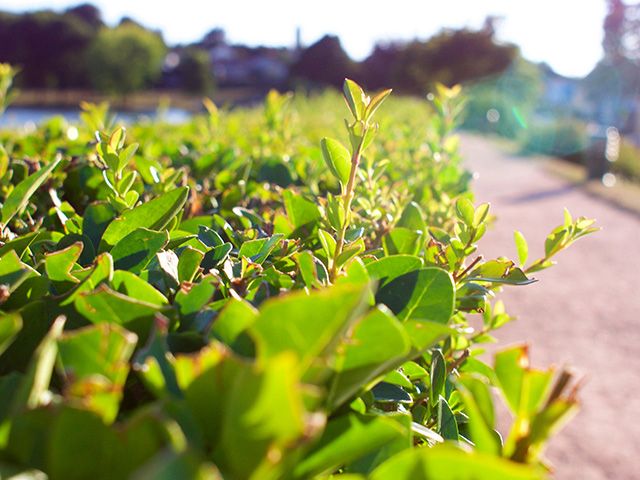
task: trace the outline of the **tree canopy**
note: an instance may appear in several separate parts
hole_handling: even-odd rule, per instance
[[[160,35],[149,31],[131,22],[124,22],[114,29],[104,28],[100,31],[89,50],[87,63],[95,86],[99,89],[107,92],[124,94],[150,86],[160,76],[166,51],[166,46]]]

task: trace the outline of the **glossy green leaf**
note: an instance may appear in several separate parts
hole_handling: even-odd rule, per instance
[[[397,385],[385,382],[378,382],[371,390],[375,402],[383,404],[403,404],[410,405],[413,401],[412,397],[401,387]]]
[[[188,187],[180,187],[140,205],[134,209],[125,211],[121,216],[113,220],[107,227],[102,236],[100,244],[100,249],[104,251],[111,248],[124,238],[135,230],[142,227],[153,230],[161,230],[180,212],[186,201],[188,194]]]
[[[21,258],[26,249],[35,241],[48,239],[52,236],[49,232],[42,231],[38,232],[33,232],[22,235],[12,240],[7,241],[0,248],[0,257],[12,250],[16,252],[19,258]]]
[[[110,252],[114,262],[114,269],[125,270],[138,275],[148,264],[159,251],[168,243],[169,235],[166,231],[159,232],[143,228],[137,228],[119,241],[114,245]]]
[[[409,432],[401,422],[395,420],[393,416],[378,416],[353,414],[339,416],[329,421],[321,437],[304,459],[295,468],[294,472],[295,478],[311,478],[320,473],[334,470],[341,465],[348,464],[383,446],[396,440],[409,437]]]
[[[205,273],[211,269],[216,267],[222,263],[226,260],[233,249],[233,245],[228,242],[227,242],[215,247],[207,252],[204,256],[200,264],[200,266],[204,269]],[[179,269],[179,259],[177,268]],[[179,270],[178,272],[178,279],[179,277]]]
[[[115,291],[135,299],[161,307],[169,303],[167,298],[154,287],[136,275],[128,271],[116,270],[113,275],[111,286]]]
[[[376,295],[376,301],[387,305],[401,320],[412,319],[421,319],[446,324],[453,313],[455,294],[453,281],[449,273],[439,268],[429,267],[407,273],[399,276],[382,287]]]
[[[514,231],[514,239],[516,246],[520,266],[524,267],[528,257],[528,246],[525,238],[523,234],[518,231]]]
[[[129,361],[137,341],[137,336],[116,325],[110,324],[99,324],[65,333],[58,342],[59,365],[66,380],[66,396],[68,401],[75,401],[100,415],[106,423],[111,423],[117,415],[125,381],[129,370]]]
[[[304,250],[304,251],[297,253],[295,257],[303,281],[307,288],[311,288],[320,284],[318,278],[316,263],[316,259],[310,251]]]
[[[421,247],[422,233],[402,227],[396,227],[388,233],[383,236],[382,243],[386,256],[403,254],[410,255],[416,255],[419,251]]]
[[[62,155],[56,155],[54,159],[43,166],[38,170],[23,180],[10,192],[1,208],[1,215],[2,223],[6,225],[15,215],[20,213],[27,205],[31,197],[45,181],[55,169],[62,159]]]
[[[356,120],[360,120],[364,118],[366,107],[368,103],[367,98],[362,88],[353,80],[346,78],[343,84],[343,91],[344,97],[351,112]]]
[[[447,374],[447,368],[445,359],[441,351],[437,349],[432,350],[430,373],[430,385],[429,394],[431,405],[433,406],[437,405],[439,398],[443,393]]]
[[[71,273],[83,250],[83,243],[77,242],[68,247],[49,254],[45,255],[45,270],[49,279],[58,282],[63,282],[78,283],[78,279],[74,277]]]
[[[464,375],[459,378],[459,392],[462,397],[465,407],[465,411],[469,418],[468,422],[471,439],[474,443],[478,451],[494,455],[500,455],[502,450],[501,440],[494,431],[495,425],[495,415],[492,394],[486,381],[476,376],[470,375]]]
[[[387,256],[369,263],[365,266],[371,278],[379,281],[379,286],[382,287],[396,278],[406,273],[418,270],[423,266],[423,262],[419,257],[408,255],[395,255],[391,256]]]
[[[336,372],[329,388],[327,401],[331,410],[349,399],[361,389],[377,378],[395,367],[404,361],[410,350],[410,341],[402,326],[386,308],[380,307],[373,310],[368,314],[356,322],[335,362],[335,368]]]
[[[410,337],[415,350],[422,352],[436,344],[438,342],[446,338],[455,332],[445,324],[422,320],[408,320],[403,324]]]
[[[109,204],[101,202],[94,202],[87,207],[84,213],[83,219],[82,234],[88,237],[91,241],[95,251],[97,251],[103,234],[116,215],[116,211]]]
[[[232,345],[241,333],[248,329],[255,321],[258,316],[258,311],[247,302],[243,300],[231,298],[213,324],[209,335],[228,345]]]
[[[54,322],[47,334],[37,347],[32,357],[27,371],[21,381],[20,385],[13,402],[13,410],[16,412],[24,408],[32,409],[37,407],[45,401],[45,394],[48,390],[58,350],[57,345],[57,341],[61,335],[66,321],[65,317],[58,317]]]
[[[464,222],[468,226],[473,226],[474,222],[475,209],[472,203],[466,198],[462,197],[457,200],[455,205],[457,217]]]
[[[268,476],[271,469],[278,466],[265,460],[272,449],[281,449],[302,438],[305,428],[305,414],[302,391],[299,381],[299,371],[296,356],[288,352],[270,358],[268,365],[264,370],[257,370],[247,365],[239,369],[224,393],[225,397],[224,402],[225,413],[221,422],[220,442],[214,458],[215,464],[235,478],[244,478]]]
[[[204,255],[203,253],[188,245],[181,253],[179,257],[178,268],[178,278],[180,283],[187,282],[192,282],[196,276],[200,268],[200,265],[203,259]]]
[[[32,268],[20,261],[20,260],[17,254],[14,250],[10,250],[1,257],[0,258],[0,284],[5,285],[9,287],[9,293],[13,293],[21,284],[29,278],[38,275]]]
[[[529,367],[528,348],[524,345],[517,345],[508,349],[498,352],[495,357],[495,365],[494,369],[502,392],[513,413],[524,418],[532,416],[541,406],[548,394],[553,375],[553,369],[543,370],[536,370]]]
[[[446,440],[458,441],[458,436],[459,434],[457,422],[454,414],[444,397],[440,396],[438,404],[438,431],[442,437]]]
[[[527,285],[535,282],[536,280],[528,277],[520,268],[515,267],[512,261],[505,259],[498,259],[485,262],[473,270],[464,280],[468,282],[487,282],[514,285]]]
[[[483,223],[484,223],[488,216],[490,208],[490,203],[485,203],[477,206],[474,213],[473,222],[473,227],[477,228]]]
[[[202,243],[208,247],[213,248],[221,245],[225,242],[220,235],[216,231],[211,228],[207,227],[201,224],[198,228],[198,238]]]
[[[318,237],[328,260],[334,257],[336,246],[336,240],[329,233],[322,229],[318,229]]]
[[[411,449],[396,455],[376,469],[370,476],[370,480],[511,480],[541,480],[547,478],[546,474],[539,468],[515,463],[501,458],[474,452],[467,452],[450,445],[444,444],[431,448],[421,448]]]
[[[559,431],[572,417],[576,415],[579,407],[578,403],[574,400],[558,399],[535,416],[531,423],[529,436],[530,438],[529,445],[529,460],[535,460],[541,454],[546,443],[550,439],[552,435]]]
[[[94,290],[96,287],[105,282],[109,282],[112,280],[114,271],[112,257],[107,252],[97,257],[94,266],[85,277],[71,292],[61,303],[61,305],[67,305],[73,303],[80,294]]]
[[[495,364],[494,369],[497,378],[500,384],[501,390],[512,412],[516,413],[520,411],[522,388],[525,375],[525,371],[529,366],[529,362],[527,350],[525,346],[516,346],[497,353],[495,356]]]
[[[179,290],[175,296],[174,303],[183,317],[187,318],[196,314],[203,309],[205,305],[211,301],[216,290],[216,287],[209,277],[205,277],[201,282],[190,287]]]
[[[321,148],[325,162],[331,171],[341,183],[343,187],[347,185],[349,179],[352,166],[351,161],[351,154],[340,142],[334,139],[325,137],[321,141]]]
[[[406,228],[413,231],[418,231],[422,232],[426,231],[426,226],[424,214],[418,203],[412,201],[406,205],[396,226]]]
[[[304,227],[311,228],[321,217],[320,212],[316,204],[308,200],[301,196],[296,194],[289,190],[285,190],[283,193],[283,199],[287,215],[293,226],[294,231]]]
[[[4,314],[0,314],[0,355],[4,352],[13,341],[15,337],[22,328],[22,317],[17,313],[6,313]]]
[[[275,249],[283,238],[285,236],[281,234],[276,234],[269,238],[263,238],[244,242],[241,247],[238,253],[239,257],[246,257],[255,263],[262,264]]]
[[[391,94],[392,90],[390,89],[385,89],[372,97],[368,104],[366,108],[365,114],[365,118],[367,121],[371,120],[373,116],[377,110],[387,97]]]
[[[346,330],[359,315],[365,304],[363,287],[347,285],[316,292],[309,295],[303,292],[292,294],[266,302],[251,329],[258,346],[259,359],[263,362],[285,351],[292,351],[298,356],[300,369],[304,373],[313,363],[320,362],[326,354],[333,354],[338,341]]]
[[[75,305],[79,313],[92,323],[96,324],[103,323],[120,325],[137,334],[142,340],[146,338],[152,326],[154,316],[159,310],[157,305],[135,299],[114,291],[104,285],[91,292],[84,292],[78,296]]]

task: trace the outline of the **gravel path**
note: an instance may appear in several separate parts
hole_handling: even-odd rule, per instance
[[[546,455],[555,466],[557,480],[638,479],[640,450],[640,280],[640,217],[617,208],[545,172],[538,161],[511,156],[489,140],[464,134],[461,148],[468,167],[479,174],[474,186],[477,202],[491,202],[493,213],[498,217],[493,229],[487,232],[479,251],[486,257],[505,256],[517,258],[512,236],[515,229],[522,231],[529,243],[530,260],[542,255],[545,236],[563,220],[563,207],[567,207],[574,217],[582,215],[595,219],[603,230],[581,240],[557,256],[558,266],[535,274],[540,282],[524,287],[508,287],[501,296],[509,312],[519,318],[496,333],[501,345],[524,341],[531,344],[532,365],[540,366],[569,364],[588,377],[581,394],[581,411],[550,445]]]

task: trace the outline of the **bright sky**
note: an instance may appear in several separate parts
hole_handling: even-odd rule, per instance
[[[197,40],[214,27],[223,27],[230,42],[254,45],[294,45],[296,27],[300,26],[303,44],[309,45],[326,33],[338,34],[343,46],[354,59],[361,59],[367,56],[376,40],[427,38],[444,27],[480,27],[488,14],[505,17],[498,29],[499,39],[519,44],[526,58],[535,61],[545,61],[562,75],[583,76],[589,72],[601,56],[602,24],[606,9],[604,0],[393,0],[389,1],[335,0],[310,1],[298,0],[178,0],[93,0],[93,4],[99,7],[107,23],[114,24],[124,15],[132,17],[148,27],[162,30],[168,43],[189,43]],[[62,9],[83,2],[63,0],[0,0],[0,10],[21,11],[38,8]]]

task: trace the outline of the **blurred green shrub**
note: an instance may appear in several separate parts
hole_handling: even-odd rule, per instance
[[[542,86],[541,75],[538,66],[519,58],[506,72],[500,75],[483,80],[468,87],[468,101],[466,107],[466,113],[462,126],[463,128],[484,133],[493,133],[508,138],[516,138],[528,127],[539,98]]]
[[[125,94],[151,86],[153,82],[160,77],[166,50],[165,43],[159,34],[147,30],[132,22],[126,22],[113,29],[102,28],[89,49],[88,64],[93,85],[100,90],[112,93]]]
[[[611,164],[611,168],[612,172],[632,181],[640,182],[640,148],[627,139],[623,138],[621,142],[619,155],[617,160]]]
[[[544,123],[534,123],[522,134],[521,147],[523,153],[532,154],[539,154],[559,157],[577,163],[583,163],[584,156],[589,144],[588,135],[586,125],[582,121],[571,118],[557,118],[552,121]]]

